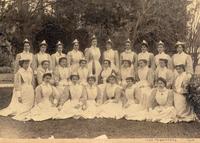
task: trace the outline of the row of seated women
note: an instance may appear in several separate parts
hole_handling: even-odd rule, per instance
[[[40,75],[40,68],[48,69],[50,61],[46,60],[42,61],[41,67],[38,67],[37,73],[37,77],[39,85],[34,89],[34,73],[30,66],[30,60],[22,57],[19,61],[20,69],[16,72],[12,99],[10,105],[6,108],[0,111],[0,115],[5,116],[12,115],[12,118],[17,120],[26,121],[30,120],[39,121],[51,119],[82,118],[88,119],[97,118],[110,118],[119,119],[124,118],[128,120],[149,121],[167,123],[183,121],[192,121],[196,119],[196,117],[191,107],[186,100],[187,92],[186,87],[192,75],[186,72],[185,64],[175,65],[175,71],[171,71],[170,78],[168,78],[167,74],[158,74],[156,79],[152,69],[148,65],[148,61],[145,59],[138,60],[139,66],[138,70],[134,70],[129,60],[124,59],[119,73],[112,66],[110,60],[106,59],[104,60],[103,69],[100,73],[99,77],[87,72],[82,72],[88,70],[87,65],[87,60],[83,59],[79,60],[79,65],[76,72],[71,69],[74,67],[67,67],[67,58],[63,57],[59,59],[59,64],[53,72],[47,71]],[[161,68],[167,69],[167,60],[163,58],[159,60],[160,66],[157,70]],[[128,74],[129,69],[131,74]]]

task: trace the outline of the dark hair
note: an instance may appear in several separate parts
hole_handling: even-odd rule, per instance
[[[80,76],[75,74],[71,74],[73,75],[70,75],[70,79],[71,81],[73,77],[76,76],[77,76],[79,80],[80,78]]]
[[[134,77],[127,77],[126,80],[131,80],[132,82],[136,80],[135,79]]]
[[[41,66],[42,65],[46,62],[50,63],[50,61],[48,60],[44,60],[41,62]]]
[[[176,65],[175,68],[180,67],[185,71],[185,65],[181,64],[182,65]]]
[[[143,61],[146,65],[148,61],[145,59],[141,59],[138,61]]]
[[[111,65],[111,61],[107,59],[104,59],[103,62],[103,64],[106,60],[108,63],[110,67]]]
[[[67,60],[67,58],[66,57],[63,57],[59,58],[59,62],[58,60],[59,64],[60,64],[62,60]]]
[[[91,78],[95,80],[93,81],[96,81],[96,77],[94,76],[90,76],[88,77],[87,78],[87,82],[88,82],[90,78],[91,80]]]
[[[116,80],[117,80],[116,76],[112,75],[108,76],[108,78],[106,80],[106,81],[108,84],[111,77],[112,79],[112,77]]]
[[[124,62],[128,62],[129,66],[131,66],[132,62],[129,60],[122,60],[122,64],[124,64]]]
[[[28,60],[20,60],[19,62],[19,66],[22,67],[24,66],[22,65],[26,62],[30,62],[30,60],[26,59]]]
[[[87,62],[88,61],[84,59],[80,59],[79,62],[80,65],[82,61],[83,63],[83,60],[86,64]]]
[[[167,82],[164,78],[160,77],[157,79],[157,83],[159,81],[163,82],[166,87],[167,83]]]
[[[166,65],[168,64],[168,60],[166,59],[164,59],[160,58],[159,61],[164,61]]]
[[[45,75],[44,73],[42,77],[43,79],[48,76],[52,77],[52,74],[50,73],[45,73]]]

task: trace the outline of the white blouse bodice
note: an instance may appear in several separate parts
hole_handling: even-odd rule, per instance
[[[155,57],[155,62],[157,67],[159,67],[159,59],[167,59],[169,63],[170,57],[170,56],[164,52],[161,53],[157,54]]]
[[[134,100],[134,93],[136,86],[134,85],[130,86],[132,87],[127,87],[125,90],[125,95],[129,102],[129,100]]]
[[[110,68],[104,69],[103,70],[101,73],[101,76],[103,80],[103,83],[106,83],[107,78],[111,75],[112,71],[112,68],[108,67]]]
[[[58,69],[60,77],[61,80],[66,79],[68,79],[70,77],[71,73],[70,68],[66,67],[64,67],[58,66]]]
[[[182,52],[181,54],[178,53],[174,55],[173,60],[174,65],[182,65],[180,64],[186,65],[186,61],[188,56],[186,53]]]
[[[149,68],[146,66],[143,68],[139,68],[138,70],[138,74],[140,81],[148,79],[147,78],[147,76]]]
[[[89,60],[95,59],[93,60],[98,61],[99,61],[101,54],[99,48],[95,47],[90,47],[89,50],[89,54],[91,55],[92,59]]]
[[[84,58],[83,57],[83,53],[82,52],[78,50],[76,51],[77,50],[73,50],[69,52],[69,55],[72,61],[71,60],[72,64],[71,62],[72,65],[75,64],[79,63],[80,59]]]
[[[168,98],[168,91],[169,93],[168,89],[164,89],[164,91],[160,92],[162,91],[157,90],[156,93],[155,98],[157,103],[161,106],[165,106],[167,102]]]
[[[131,60],[129,61],[134,62],[133,59],[135,55],[135,53],[133,51],[129,50],[125,50],[124,53],[123,51],[121,55],[123,60]]]
[[[148,52],[142,52],[138,54],[138,60],[143,59],[147,60],[149,63],[150,57],[150,53]]]
[[[121,68],[120,73],[121,71],[121,76],[122,80],[126,80],[127,77],[133,77],[132,72],[132,67],[127,67],[129,68]]]
[[[65,57],[67,56],[63,53],[61,53],[61,54],[57,52],[54,54],[56,62],[55,60],[56,65],[60,64],[59,63],[59,59],[63,57]]]
[[[83,86],[79,84],[74,85],[73,83],[72,86],[71,84],[69,88],[70,92],[71,100],[80,100],[80,99],[82,95]]]
[[[114,63],[115,59],[115,51],[112,49],[108,49],[110,50],[106,50],[104,53],[104,59],[107,59],[111,61],[111,63]]]
[[[33,75],[33,73],[31,69],[26,70],[22,68],[21,67],[18,71],[18,72],[21,76],[23,81],[22,80],[22,84],[25,84],[32,85]]]
[[[87,85],[86,88],[87,96],[87,100],[95,100],[97,97],[98,91],[97,86],[93,85],[94,86]]]
[[[161,78],[167,79],[167,74],[168,70],[165,66],[164,68],[157,68],[158,76],[159,77],[163,77]]]
[[[47,98],[46,99],[50,97],[53,93],[53,87],[49,84],[42,83],[41,86],[43,98]]]
[[[23,57],[25,59],[31,60],[30,61],[29,63],[30,65],[33,61],[33,54],[29,52],[25,52],[25,51],[21,53],[20,54],[21,59]]]
[[[40,53],[37,54],[37,61],[39,65],[41,65],[42,61],[47,60],[49,60],[49,54],[45,53],[38,52]]]
[[[78,70],[78,74],[80,78],[80,81],[87,81],[87,79],[89,72],[88,68],[81,68],[81,66]]]
[[[107,97],[110,99],[115,97],[115,93],[118,86],[117,84],[112,84],[114,85],[110,84],[107,84],[105,89],[106,91]]]

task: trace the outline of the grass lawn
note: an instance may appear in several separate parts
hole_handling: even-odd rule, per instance
[[[196,122],[186,123],[166,124],[147,122],[128,121],[124,119],[117,120],[109,119],[95,119],[89,120],[81,119],[77,120],[73,119],[57,120],[49,120],[40,122],[36,122],[32,121],[24,122],[16,121],[8,117],[0,117],[0,138],[47,138],[52,135],[56,138],[93,138],[104,134],[108,136],[108,138],[154,138],[156,137],[161,138],[165,137],[166,138],[200,138],[200,123]],[[4,89],[0,89],[0,109],[4,108],[9,104],[11,97],[11,89],[7,88],[2,88]]]

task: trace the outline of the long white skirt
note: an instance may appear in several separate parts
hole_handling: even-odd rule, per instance
[[[78,105],[80,105],[80,104],[79,100],[69,100],[65,102],[61,110],[58,112],[57,113],[54,117],[54,119],[64,119],[74,117],[80,117],[82,113],[82,107]],[[79,106],[79,108],[75,107],[78,106]]]
[[[195,114],[191,108],[187,103],[186,98],[185,99],[184,95],[176,93],[174,93],[174,103],[178,119],[178,121],[185,121],[187,122],[194,121],[196,117]]]
[[[81,116],[82,117],[86,119],[92,119],[96,117],[98,105],[95,100],[87,100],[87,102],[86,109],[82,111]]]
[[[34,90],[32,85],[24,84],[22,84],[21,90],[22,88],[21,93],[22,102],[21,104],[18,100],[18,97],[17,97],[15,89],[13,89],[13,95],[11,101],[11,102],[7,108],[1,110],[0,113],[1,116],[16,115],[18,115],[24,112],[28,111],[33,107],[34,101]]]
[[[176,116],[176,111],[174,107],[172,106],[158,106],[153,109],[149,110],[149,120],[151,120],[153,122],[170,123],[175,122],[177,121]]]
[[[42,121],[47,120],[52,118],[57,114],[58,110],[49,100],[48,98],[44,99],[43,100],[43,101],[37,104],[28,112],[26,112],[22,114],[15,117],[14,119],[18,120],[27,121],[33,119],[31,120],[38,121]]]
[[[101,105],[97,108],[97,118],[111,118],[118,119],[123,118],[124,114],[123,115],[122,104],[121,102],[116,103],[112,102],[115,100],[110,100],[112,99],[108,100],[103,104]]]
[[[142,121],[147,119],[148,113],[146,109],[141,105],[140,104],[136,104],[132,101],[133,102],[129,101],[128,106],[129,107],[123,108],[123,110],[125,119],[130,120]]]

